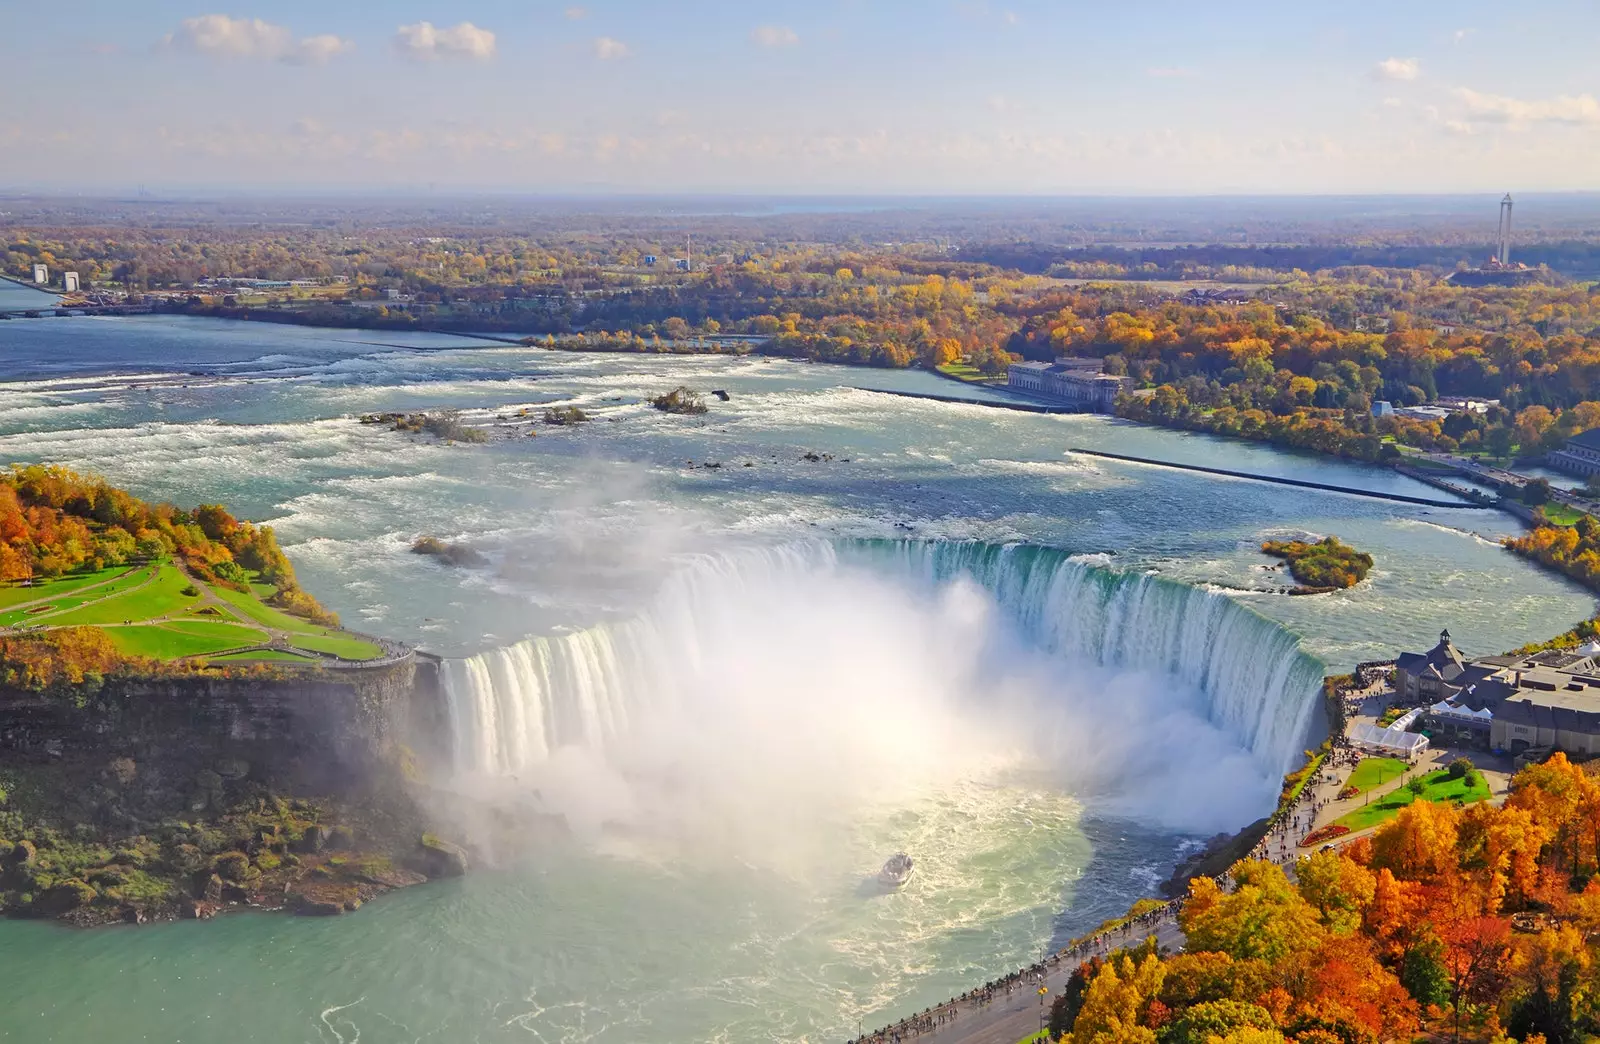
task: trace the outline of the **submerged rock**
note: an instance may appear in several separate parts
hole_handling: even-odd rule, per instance
[[[430,878],[456,877],[464,875],[470,867],[466,851],[461,847],[430,834],[424,834],[421,839],[419,849],[419,859],[422,871]]]

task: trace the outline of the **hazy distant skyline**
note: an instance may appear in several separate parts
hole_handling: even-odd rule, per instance
[[[1267,4],[1087,4],[1038,0],[731,2],[477,0],[343,4],[263,0],[226,9],[160,0],[131,5],[89,0],[65,7],[15,7],[0,16],[0,53],[13,91],[0,112],[0,190],[168,187],[443,189],[545,192],[947,193],[1114,194],[1555,191],[1600,188],[1600,10],[1594,2]]]

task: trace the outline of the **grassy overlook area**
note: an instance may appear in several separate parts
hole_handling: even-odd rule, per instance
[[[94,478],[57,468],[31,467],[0,474],[0,684],[16,689],[50,692],[101,681],[110,674],[179,673],[253,665],[312,667],[331,662],[372,660],[385,655],[382,646],[342,630],[336,618],[301,589],[270,528],[236,520],[222,507],[208,504],[188,511],[167,504],[149,505]]]

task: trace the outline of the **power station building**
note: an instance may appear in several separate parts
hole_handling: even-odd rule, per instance
[[[1592,429],[1569,438],[1563,449],[1546,454],[1546,462],[1552,467],[1576,476],[1585,477],[1600,475],[1600,429]]]
[[[1131,382],[1129,378],[1102,373],[1103,360],[1061,357],[1053,363],[1033,362],[1012,363],[1008,368],[1007,388],[1038,397],[1051,399],[1092,412],[1110,413],[1116,398]]]

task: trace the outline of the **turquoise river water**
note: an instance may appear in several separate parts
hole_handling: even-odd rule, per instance
[[[1446,625],[1469,653],[1497,651],[1558,632],[1594,610],[1592,597],[1511,557],[1496,542],[1518,524],[1493,511],[1417,507],[1073,455],[1073,446],[1427,496],[1436,493],[1389,472],[1094,417],[1036,415],[882,395],[868,389],[960,393],[938,377],[756,359],[574,355],[439,335],[379,334],[160,317],[0,321],[0,461],[47,461],[99,472],[145,497],[220,503],[275,526],[306,587],[353,625],[447,656],[451,758],[433,785],[523,799],[566,817],[573,835],[532,857],[496,860],[494,837],[468,837],[489,854],[480,873],[399,893],[336,921],[241,913],[213,921],[78,933],[36,923],[0,922],[0,1039],[24,1041],[839,1041],[1007,970],[1147,895],[1188,845],[1261,815],[1311,726],[1320,673],[1428,644]],[[1376,556],[1372,578],[1349,593],[1290,599],[1258,546],[1266,537],[1332,533]],[[492,433],[485,446],[450,445],[358,422],[362,412],[446,408]],[[466,543],[486,556],[484,568],[450,569],[408,551],[422,533]],[[862,884],[891,851],[916,854],[919,874],[904,892],[882,896]],[[682,383],[707,395],[709,413],[665,416],[645,400]],[[571,429],[537,423],[546,404],[578,404],[594,419]]]

